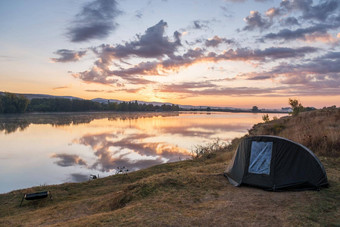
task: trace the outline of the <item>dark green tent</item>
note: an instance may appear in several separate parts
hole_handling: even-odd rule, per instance
[[[298,189],[320,189],[321,187],[328,186],[327,176],[324,168],[320,161],[312,151],[302,145],[287,139],[281,137],[271,136],[255,136],[248,137],[242,140],[235,154],[233,162],[224,174],[232,185],[239,186],[242,184],[260,187],[269,190]]]

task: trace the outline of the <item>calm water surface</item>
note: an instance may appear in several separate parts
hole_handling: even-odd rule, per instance
[[[172,113],[97,113],[65,114],[36,114],[14,115],[0,115],[0,193],[8,192],[12,190],[41,185],[57,184],[67,182],[79,182],[88,180],[91,173],[101,177],[115,174],[118,167],[125,167],[132,171],[167,162],[171,162],[190,158],[191,152],[196,145],[202,145],[218,138],[227,142],[235,137],[242,136],[254,124],[262,121],[262,114],[244,113],[170,112]],[[280,116],[279,114],[274,114],[269,117]]]

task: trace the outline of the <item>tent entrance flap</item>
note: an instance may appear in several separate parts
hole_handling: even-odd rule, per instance
[[[270,166],[272,154],[272,150],[273,144],[272,142],[262,142],[252,141],[250,159],[248,171],[249,173],[270,175]]]

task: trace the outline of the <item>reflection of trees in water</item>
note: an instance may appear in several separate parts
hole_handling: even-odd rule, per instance
[[[21,131],[25,130],[30,124],[30,123],[24,120],[17,120],[19,121],[10,122],[12,121],[4,122],[0,122],[0,131],[4,131],[6,133],[4,134],[9,134],[15,132],[19,129]]]
[[[175,116],[179,116],[179,113],[177,112],[145,112],[147,113],[141,112],[132,112],[130,113],[119,114],[113,115],[108,117],[108,120],[112,121],[121,120],[135,120],[140,118],[144,118],[161,117],[166,117]]]
[[[55,127],[62,126],[75,125],[84,124],[88,124],[93,120],[106,118],[111,121],[122,120],[128,120],[142,118],[149,118],[161,116],[163,117],[170,116],[179,116],[178,112],[163,112],[141,113],[118,113],[71,113],[49,114],[30,114],[14,115],[10,115],[0,116],[0,131],[5,131],[6,134],[13,133],[20,129],[21,131],[26,129],[31,124],[49,124]]]

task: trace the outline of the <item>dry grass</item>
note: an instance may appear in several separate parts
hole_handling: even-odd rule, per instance
[[[271,192],[249,187],[232,187],[222,174],[230,160],[237,145],[239,139],[235,139],[230,145],[221,143],[199,148],[200,158],[184,161],[155,166],[144,170],[128,173],[131,180],[123,175],[117,175],[82,183],[65,184],[20,190],[0,195],[0,226],[231,226],[310,226],[339,225],[340,215],[340,159],[335,155],[340,152],[333,144],[331,149],[327,148],[331,155],[320,150],[321,160],[326,169],[331,187],[320,191],[284,192]],[[327,112],[304,113],[296,117],[275,120],[268,123],[255,126],[251,132],[262,133],[272,130],[278,135],[288,135],[289,139],[298,140],[291,137],[300,133],[322,136],[321,132],[311,132],[309,127],[319,127],[325,129],[328,138],[331,134],[338,136],[338,125],[329,126],[338,121],[335,116],[340,113],[338,109]],[[39,191],[50,190],[53,194],[55,200],[25,201],[22,207],[19,206],[23,193]],[[321,124],[314,126],[308,123],[321,120]],[[301,136],[300,141],[305,137]]]
[[[310,149],[316,154],[329,157],[340,157],[340,108],[324,108],[326,109],[300,113],[296,116],[290,117],[286,117],[268,122],[269,123],[261,123],[254,126],[249,132],[250,135],[274,135],[281,136],[302,144]]]

